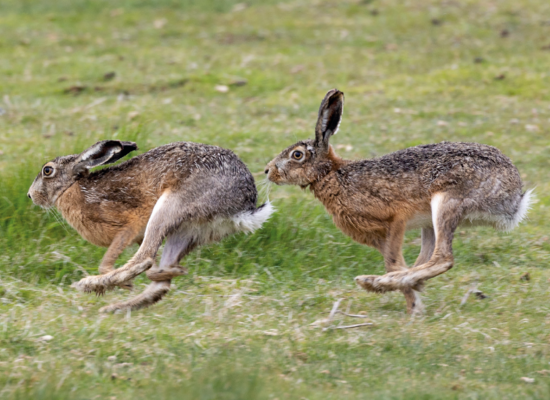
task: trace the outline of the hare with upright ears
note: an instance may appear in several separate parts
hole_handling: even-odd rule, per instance
[[[355,277],[356,282],[366,290],[375,292],[402,291],[406,299],[408,312],[422,312],[422,304],[418,294],[425,281],[449,270],[453,265],[452,240],[458,225],[488,225],[500,230],[511,230],[525,217],[530,203],[531,191],[522,192],[522,183],[517,169],[507,157],[494,147],[473,143],[444,143],[416,146],[377,158],[356,161],[342,160],[329,144],[330,137],[337,133],[342,116],[344,97],[343,93],[335,89],[328,92],[321,104],[314,139],[301,141],[287,148],[268,164],[265,171],[269,180],[277,184],[291,184],[309,188],[332,216],[337,227],[357,242],[376,248],[383,254],[387,273],[381,276],[367,275]],[[402,254],[402,244],[405,231],[412,228],[422,228],[421,251],[413,267],[408,269]]]
[[[269,202],[256,208],[257,192],[253,177],[243,162],[231,151],[214,146],[185,142],[173,143],[159,147],[117,165],[94,171],[89,169],[115,162],[138,148],[135,143],[112,140],[105,140],[95,144],[80,154],[59,157],[45,164],[31,186],[28,195],[35,204],[47,208],[55,206],[69,223],[87,240],[96,245],[109,247],[98,269],[101,275],[86,277],[74,285],[78,290],[100,294],[117,286],[131,288],[131,280],[144,271],[152,282],[143,293],[129,301],[104,307],[99,311],[108,312],[127,309],[135,310],[156,303],[169,291],[172,278],[187,273],[179,264],[182,258],[198,246],[218,241],[229,235],[241,232],[252,232],[260,227],[269,217],[273,210]],[[139,251],[122,267],[114,270],[114,263],[124,249],[132,243],[140,244]],[[165,239],[165,246],[158,266],[154,264],[155,255]]]

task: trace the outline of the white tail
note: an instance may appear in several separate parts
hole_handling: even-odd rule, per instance
[[[269,200],[267,202],[255,210],[243,212],[232,217],[232,221],[233,220],[238,230],[243,231],[241,232],[251,233],[258,229],[268,220],[271,215],[275,210]]]

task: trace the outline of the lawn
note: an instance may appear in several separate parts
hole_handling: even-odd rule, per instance
[[[356,0],[182,0],[93,0],[5,0],[0,3],[0,341],[0,399],[400,399],[545,399],[550,397],[550,195],[550,2],[543,0],[514,1]],[[257,234],[236,236],[194,252],[184,262],[191,273],[173,281],[175,287],[164,301],[148,309],[119,315],[99,315],[99,307],[130,297],[120,289],[101,297],[76,292],[69,285],[87,274],[95,274],[104,250],[86,242],[56,214],[33,206],[25,194],[43,163],[57,156],[79,152],[101,139],[136,140],[141,152],[172,141],[197,141],[233,149],[247,164],[257,179],[263,202],[269,196],[278,212]],[[454,240],[455,268],[428,282],[423,296],[427,314],[410,319],[401,293],[370,294],[354,286],[354,275],[383,273],[382,255],[343,236],[311,193],[292,187],[271,187],[264,182],[263,167],[282,149],[300,139],[312,137],[319,100],[334,86],[346,93],[346,106],[340,132],[331,141],[341,156],[352,159],[374,157],[414,145],[444,141],[474,141],[497,146],[517,164],[527,189],[534,188],[537,198],[527,221],[509,234],[482,228],[458,231]],[[419,231],[410,231],[405,240],[405,258],[412,263],[420,250]],[[355,318],[339,313],[327,325],[318,324],[341,298],[340,311],[365,317]],[[373,324],[353,329],[333,328],[366,322]],[[118,263],[122,265],[137,249],[132,246]],[[148,282],[140,276],[135,283],[140,292]],[[483,292],[484,296],[464,295],[474,287]]]

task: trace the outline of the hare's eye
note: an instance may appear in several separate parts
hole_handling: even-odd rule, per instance
[[[296,150],[292,154],[292,158],[296,160],[300,160],[304,157],[304,153]]]
[[[54,168],[50,166],[45,166],[43,170],[43,174],[46,176],[51,176],[54,170]]]

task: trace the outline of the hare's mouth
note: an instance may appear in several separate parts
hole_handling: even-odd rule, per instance
[[[283,177],[281,177],[281,175],[277,173],[276,175],[271,173],[267,176],[267,180],[270,184],[271,183],[278,185],[282,185],[287,183]]]
[[[53,204],[38,203],[33,200],[34,205],[40,206],[39,207],[43,210],[48,211],[55,207],[54,206]]]

